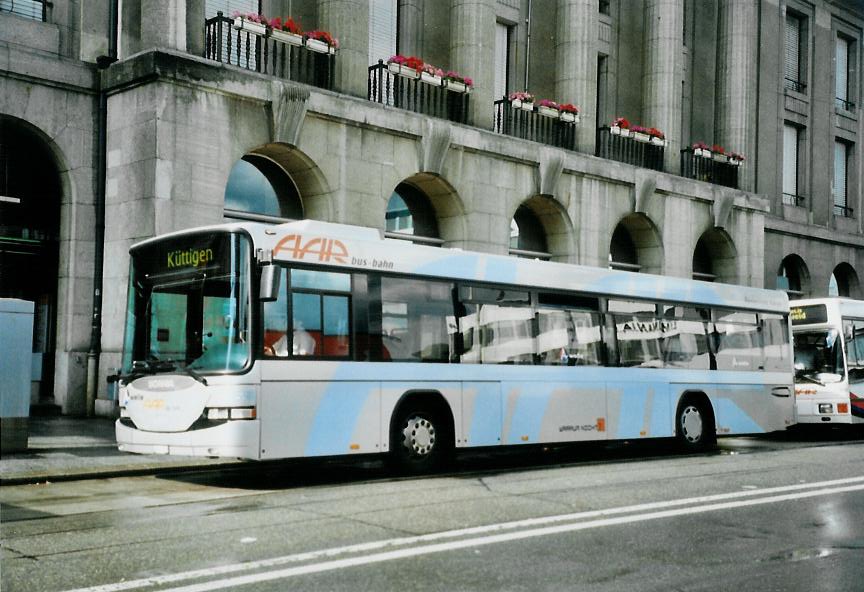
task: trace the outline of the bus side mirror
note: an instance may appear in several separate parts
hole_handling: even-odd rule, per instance
[[[261,274],[259,295],[262,302],[272,302],[278,299],[281,271],[279,267],[275,265],[269,264],[261,267]]]

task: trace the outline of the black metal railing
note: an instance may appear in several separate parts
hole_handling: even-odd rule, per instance
[[[334,88],[335,54],[314,52],[303,45],[295,45],[278,40],[270,36],[269,32],[262,34],[232,27],[234,20],[224,16],[220,11],[217,16],[205,21],[205,58],[237,66],[242,68],[331,90]]]
[[[786,193],[784,192],[782,195],[782,202],[787,205],[792,205],[798,207],[802,207],[805,205],[806,197],[801,195]]]
[[[644,142],[631,137],[612,134],[609,126],[603,126],[597,129],[597,137],[595,155],[599,157],[617,161],[645,168],[662,171],[664,167],[664,147],[650,142]]]
[[[784,84],[785,88],[792,90],[799,93],[804,93],[807,87],[806,83],[800,80],[786,77],[784,79]]]
[[[845,217],[852,218],[854,213],[853,208],[836,204],[833,207],[834,215],[840,217]]]
[[[510,99],[504,98],[494,102],[494,131],[502,134],[576,151],[576,123],[563,121],[560,116],[552,117],[540,114],[535,107],[530,111],[514,106]]]
[[[731,164],[724,155],[722,160],[716,160],[713,156],[696,155],[692,148],[686,148],[681,151],[681,176],[737,189],[740,164]]]
[[[851,112],[855,110],[855,104],[854,102],[839,98],[835,98],[835,105],[836,107],[846,111]]]
[[[375,102],[463,124],[469,124],[469,93],[453,90],[442,83],[426,82],[420,79],[401,75],[390,70],[382,59],[378,63],[369,67],[368,90],[368,99]]]
[[[47,22],[48,18],[49,10],[53,7],[53,3],[47,0],[0,0],[0,12],[8,12],[25,18]]]

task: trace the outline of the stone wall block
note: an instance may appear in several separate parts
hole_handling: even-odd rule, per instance
[[[306,115],[309,89],[279,81],[275,81],[270,84],[273,97],[271,103],[271,111],[272,141],[285,143],[292,146],[296,146],[300,136],[300,132]]]
[[[448,123],[427,119],[425,126],[425,132],[418,146],[419,150],[419,171],[432,173],[440,175],[443,173],[444,165],[451,142],[451,132],[452,126]]]

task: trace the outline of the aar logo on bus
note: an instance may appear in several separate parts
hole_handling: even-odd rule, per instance
[[[288,251],[293,259],[304,260],[308,257],[323,262],[328,262],[332,261],[344,264],[348,264],[348,250],[342,242],[336,239],[320,238],[313,238],[304,242],[302,235],[291,234],[281,239],[273,250],[274,256],[281,251]]]

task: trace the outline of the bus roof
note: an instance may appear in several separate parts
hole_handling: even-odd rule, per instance
[[[133,246],[133,250],[160,238],[175,237],[206,231],[246,231],[253,237],[256,249],[272,250],[274,260],[361,270],[374,270],[392,273],[525,286],[551,290],[571,291],[631,299],[645,299],[665,302],[688,303],[788,314],[788,299],[785,292],[733,285],[570,264],[543,261],[457,249],[423,246],[400,240],[385,239],[382,232],[376,229],[309,220],[302,220],[277,225],[249,222],[188,229],[148,240]]]

